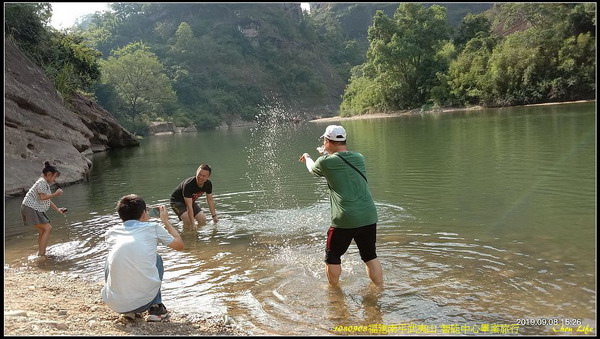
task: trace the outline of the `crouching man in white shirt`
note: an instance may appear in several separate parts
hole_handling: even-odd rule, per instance
[[[147,321],[161,321],[167,317],[167,311],[161,300],[161,285],[164,271],[162,258],[157,252],[158,243],[179,251],[184,248],[184,244],[178,232],[171,224],[168,219],[168,213],[164,206],[159,206],[160,218],[165,227],[156,222],[151,221],[145,201],[137,195],[131,194],[121,198],[117,205],[117,211],[123,223],[111,228],[104,234],[109,247],[109,251],[105,267],[105,284],[101,292],[103,300],[109,308],[127,318],[133,319],[137,316],[141,317],[142,312],[148,311]]]

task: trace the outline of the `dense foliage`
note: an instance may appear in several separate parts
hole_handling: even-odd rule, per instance
[[[412,3],[402,3],[391,20],[381,11],[377,12],[368,33],[371,44],[367,53],[367,62],[357,68],[352,77],[340,109],[342,113],[351,112],[363,113],[371,109],[382,111],[410,108],[424,104],[428,98],[431,89],[435,84],[436,73],[444,69],[445,58],[440,55],[449,36],[445,8],[435,5],[428,8]],[[365,103],[361,99],[361,92],[367,92],[369,100]],[[371,106],[375,99],[375,107]]]
[[[499,106],[595,98],[596,8],[595,3],[554,3],[444,4],[390,3],[382,4],[320,3],[308,14],[300,12],[298,3],[111,3],[111,10],[85,16],[74,29],[59,32],[47,26],[52,12],[49,3],[5,3],[5,35],[19,44],[29,57],[49,74],[61,94],[67,99],[76,91],[95,95],[100,104],[115,115],[122,125],[136,133],[144,133],[150,121],[162,120],[174,122],[178,126],[194,125],[198,128],[211,128],[238,120],[260,120],[265,106],[318,107],[324,105],[340,105],[340,114],[349,115],[405,109],[472,105]]]
[[[213,128],[224,122],[230,124],[236,119],[252,120],[259,116],[260,107],[279,101],[304,106],[324,104],[333,97],[328,86],[337,87],[337,96],[343,88],[343,78],[328,79],[330,64],[320,60],[321,49],[315,29],[301,15],[297,16],[284,4],[210,4],[112,3],[112,12],[98,13],[88,17],[79,24],[79,32],[84,35],[91,46],[101,51],[106,59],[102,64],[103,72],[125,57],[136,59],[123,51],[120,56],[111,56],[114,51],[142,41],[147,51],[164,67],[159,73],[166,76],[175,95],[174,100],[164,101],[159,105],[136,106],[134,113],[131,98],[125,103],[122,82],[129,82],[121,72],[112,72],[113,78],[103,77],[99,98],[102,104],[124,112],[123,116],[170,120],[180,125],[194,124],[197,128]]]
[[[378,10],[383,11],[388,16],[393,16],[399,4],[395,3],[311,3],[311,14],[309,18],[315,25],[319,31],[319,36],[326,38],[326,45],[330,47],[328,56],[334,63],[345,79],[349,78],[352,67],[363,63],[369,46],[368,35],[368,28],[372,25],[375,14]],[[480,13],[491,8],[492,3],[439,3],[446,9],[448,21],[452,29],[459,25],[465,15]],[[434,4],[424,4],[425,8]]]
[[[378,111],[384,111],[434,106],[466,106],[471,105],[502,106],[595,98],[595,45],[596,5],[591,3],[568,3],[534,4],[509,3],[496,5],[486,14],[466,15],[454,36],[450,36],[443,9],[435,5],[428,8],[417,4],[400,4],[392,19],[381,12],[377,13],[369,30],[369,48],[366,61],[352,70],[352,76],[346,89],[340,109],[341,115],[352,115]],[[505,32],[502,36],[494,31]]]
[[[73,93],[77,91],[91,96],[96,82],[100,77],[100,71],[98,62],[99,52],[84,45],[82,37],[75,34],[69,34],[57,31],[49,27],[49,21],[51,17],[51,7],[49,3],[6,3],[5,8],[5,33],[6,37],[15,41],[34,63],[43,68],[53,81],[58,91],[68,103]]]
[[[135,125],[137,115],[141,112],[157,112],[162,113],[162,108],[175,101],[175,93],[171,86],[171,82],[165,73],[164,67],[158,58],[142,43],[133,43],[117,50],[113,50],[110,57],[106,60],[101,61],[103,83],[111,85],[122,103],[120,112],[128,119],[131,124]]]

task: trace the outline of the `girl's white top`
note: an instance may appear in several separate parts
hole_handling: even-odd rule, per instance
[[[44,178],[40,177],[29,190],[26,195],[22,203],[24,205],[32,208],[40,212],[46,212],[50,207],[50,199],[45,200],[41,200],[38,193],[51,194],[50,186]]]

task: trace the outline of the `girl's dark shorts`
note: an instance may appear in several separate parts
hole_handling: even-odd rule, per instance
[[[170,201],[170,205],[175,214],[179,217],[180,221],[182,215],[187,212],[187,208],[185,204],[183,203],[178,202]],[[199,213],[201,212],[201,207],[200,209],[199,205],[195,202],[192,203],[193,213],[194,217]]]
[[[341,264],[341,257],[347,250],[353,238],[358,248],[361,258],[365,262],[377,258],[376,251],[376,223],[369,225],[350,229],[330,227],[327,233],[326,251],[325,262],[328,264],[332,264],[337,265]]]
[[[30,207],[25,205],[21,205],[21,215],[24,225],[29,226],[33,226],[39,224],[46,224],[51,223],[45,212],[40,212]]]

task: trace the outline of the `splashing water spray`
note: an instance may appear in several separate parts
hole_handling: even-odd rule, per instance
[[[283,208],[285,201],[281,197],[284,193],[283,189],[288,175],[281,166],[281,160],[277,150],[288,147],[294,141],[291,137],[297,128],[298,119],[295,113],[284,105],[278,98],[268,98],[259,108],[260,113],[255,118],[259,125],[251,129],[251,140],[246,148],[247,158],[247,177],[253,190],[264,192],[264,196],[254,201],[255,209],[276,209]],[[290,196],[288,195],[285,200],[289,202]]]

